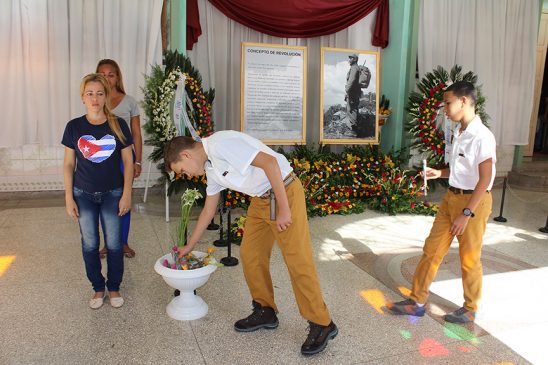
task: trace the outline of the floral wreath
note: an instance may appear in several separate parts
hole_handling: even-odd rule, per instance
[[[443,94],[448,86],[457,81],[466,81],[470,82],[476,86],[477,94],[476,111],[485,125],[489,117],[485,111],[485,97],[481,94],[481,89],[477,84],[477,77],[474,73],[470,71],[463,75],[461,66],[455,65],[449,73],[439,65],[434,71],[425,74],[421,81],[417,85],[419,92],[412,92],[409,97],[408,101],[407,110],[409,112],[410,120],[407,124],[407,129],[411,136],[412,141],[411,147],[424,154],[430,166],[444,166],[445,136],[444,131],[436,125],[436,120],[441,105],[443,101]]]
[[[205,188],[205,176],[189,178],[178,174],[172,181],[165,172],[163,160],[165,144],[178,134],[171,115],[171,107],[177,84],[182,74],[185,78],[185,89],[187,97],[187,113],[197,132],[200,137],[206,137],[212,134],[214,130],[214,125],[211,114],[214,90],[210,89],[204,93],[201,84],[201,77],[199,73],[191,64],[189,59],[182,54],[170,51],[165,53],[165,70],[159,65],[153,65],[150,75],[145,75],[145,81],[143,107],[148,120],[144,127],[145,131],[149,137],[145,143],[154,147],[149,159],[154,162],[158,163],[158,169],[163,172],[161,181],[170,180],[169,193],[180,191],[186,188]]]

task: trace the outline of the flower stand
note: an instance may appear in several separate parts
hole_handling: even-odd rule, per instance
[[[204,285],[210,276],[218,267],[212,264],[197,269],[187,270],[178,270],[169,268],[162,265],[162,263],[166,258],[169,263],[173,263],[172,254],[166,254],[157,260],[154,266],[155,271],[162,276],[165,282],[171,287],[180,291],[180,295],[173,298],[167,306],[166,311],[169,317],[178,320],[193,320],[198,319],[206,315],[208,311],[208,306],[202,298],[194,294],[194,290]],[[197,257],[204,257],[208,254],[198,251],[191,252]]]

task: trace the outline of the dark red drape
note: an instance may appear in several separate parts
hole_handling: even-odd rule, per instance
[[[377,46],[385,47],[388,43],[388,0],[279,0],[275,1],[259,0],[208,0],[228,17],[250,28],[269,35],[286,38],[306,38],[332,34],[348,27],[355,23],[379,7],[372,43]]]
[[[199,12],[197,0],[186,0],[186,12],[187,16],[186,23],[186,50],[192,50],[194,43],[198,42],[198,38],[202,33],[199,17]]]
[[[376,20],[375,27],[372,39],[372,45],[383,48],[386,48],[388,45],[389,37],[389,0],[384,0],[378,7]]]

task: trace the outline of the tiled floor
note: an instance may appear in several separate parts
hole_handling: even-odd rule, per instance
[[[315,218],[310,220],[314,250],[325,300],[341,332],[322,353],[312,358],[301,357],[299,349],[307,334],[307,324],[299,315],[282,257],[275,247],[272,259],[272,273],[279,309],[280,326],[277,330],[240,334],[233,330],[233,321],[249,314],[251,305],[241,266],[219,268],[197,293],[209,304],[209,315],[196,321],[181,322],[170,319],[164,311],[174,292],[153,269],[154,262],[169,249],[176,227],[176,217],[169,223],[165,223],[163,199],[160,192],[153,193],[146,204],[141,201],[142,190],[135,193],[130,243],[137,253],[135,258],[127,259],[122,290],[127,303],[119,310],[106,305],[95,311],[86,307],[92,291],[84,272],[77,224],[66,217],[62,193],[0,193],[0,364],[87,364],[103,362],[114,364],[474,364],[548,364],[548,351],[544,337],[548,324],[544,309],[548,299],[548,235],[537,230],[545,224],[548,211],[548,195],[513,189],[507,192],[504,213],[508,223],[489,222],[486,236],[484,254],[484,299],[475,325],[463,326],[446,324],[440,319],[443,314],[460,306],[462,299],[458,257],[454,248],[448,255],[433,285],[427,315],[419,320],[387,315],[382,307],[386,300],[399,300],[410,286],[409,282],[433,218],[407,215],[389,216],[370,211],[358,215]],[[209,231],[198,248],[204,250],[219,234]],[[498,216],[501,193],[500,186],[494,190],[494,216]],[[226,249],[218,249],[217,259],[226,256]],[[179,210],[173,198],[171,217]],[[239,257],[238,246],[233,246],[233,256]]]

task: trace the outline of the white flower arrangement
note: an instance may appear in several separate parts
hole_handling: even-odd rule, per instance
[[[177,131],[170,115],[170,104],[176,91],[176,84],[180,76],[180,69],[177,67],[170,72],[163,82],[159,89],[160,91],[159,95],[155,95],[152,113],[153,113],[152,124],[153,129],[160,134],[159,140],[163,142],[168,141],[177,135]]]

